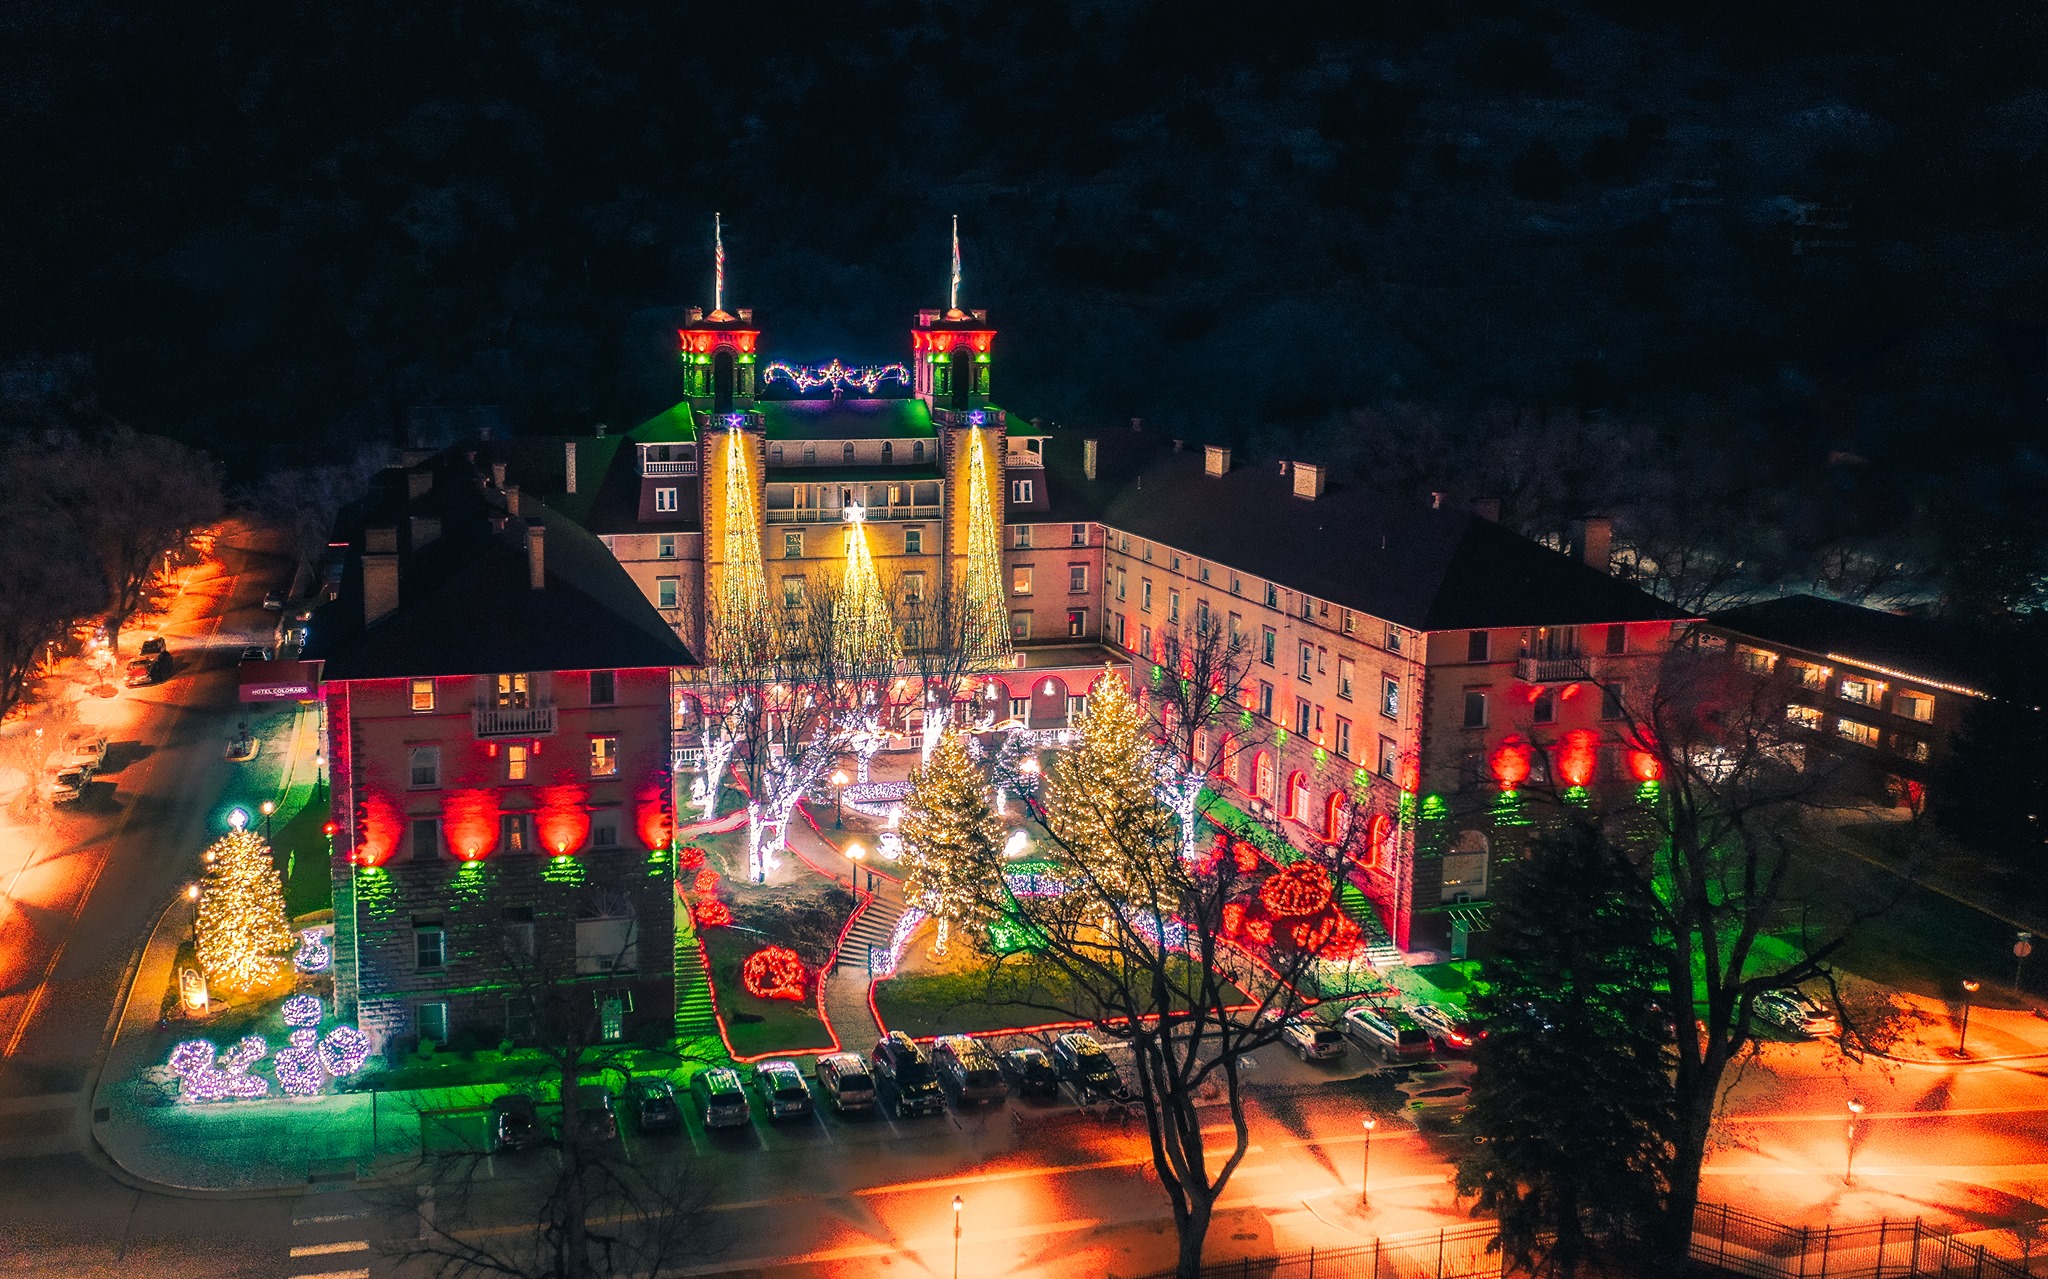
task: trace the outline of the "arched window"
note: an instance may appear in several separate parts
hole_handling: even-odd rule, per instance
[[[1379,813],[1372,816],[1368,824],[1365,853],[1367,869],[1383,869],[1389,864],[1395,827],[1392,820],[1387,814]]]
[[[1297,821],[1306,821],[1310,810],[1309,788],[1305,772],[1297,770],[1289,775],[1285,797],[1284,816]]]
[[[714,353],[712,361],[712,372],[714,412],[722,414],[732,411],[734,399],[735,369],[735,358],[731,349],[722,347]]]
[[[1350,818],[1350,806],[1342,787],[1332,790],[1326,798],[1323,835],[1326,841],[1334,845],[1341,844],[1347,836]]]
[[[1270,756],[1261,750],[1254,758],[1253,781],[1253,793],[1256,797],[1269,800],[1273,797],[1274,779],[1274,771]]]
[[[950,363],[949,407],[957,411],[964,411],[968,409],[974,374],[972,353],[965,345],[955,348],[951,354]]]
[[[855,445],[850,441],[843,443],[842,452],[842,462],[849,464],[855,462]]]

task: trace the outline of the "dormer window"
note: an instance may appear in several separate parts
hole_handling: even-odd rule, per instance
[[[893,461],[893,443],[889,441],[883,441],[881,448],[881,455],[884,463],[888,463]]]
[[[912,462],[921,462],[925,460],[925,446],[922,440],[913,441],[912,448]]]
[[[846,464],[852,464],[855,460],[855,445],[850,441],[843,444],[842,449],[842,461]]]

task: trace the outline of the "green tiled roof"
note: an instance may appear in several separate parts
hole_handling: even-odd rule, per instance
[[[925,402],[914,399],[845,399],[837,400],[801,400],[757,401],[754,407],[764,421],[768,441],[936,438],[934,426]]]
[[[697,439],[692,408],[686,401],[649,419],[630,431],[628,436],[637,444],[694,443]]]

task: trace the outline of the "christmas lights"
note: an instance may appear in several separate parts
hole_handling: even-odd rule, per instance
[[[967,554],[959,642],[967,657],[968,670],[989,670],[1001,665],[1011,650],[1011,633],[1004,594],[1000,526],[992,498],[996,487],[989,477],[989,465],[981,430],[971,430],[970,438]]]
[[[1500,789],[1505,792],[1516,790],[1529,776],[1531,767],[1531,749],[1528,743],[1519,737],[1511,737],[1502,743],[1493,753],[1491,759],[1491,771]]]
[[[1303,861],[1286,868],[1268,878],[1259,889],[1260,900],[1274,916],[1295,917],[1312,915],[1326,908],[1332,898],[1328,872],[1315,863]]]
[[[839,593],[832,603],[834,648],[842,669],[855,672],[891,669],[902,657],[900,639],[867,542],[863,507],[856,502],[845,507],[846,535],[846,566]]]
[[[899,918],[892,932],[888,950],[886,967],[880,975],[894,974],[911,939],[930,916],[921,909],[912,906]]]
[[[692,890],[699,894],[708,894],[715,893],[720,883],[720,877],[716,871],[706,868],[697,871],[692,880]]]
[[[704,900],[696,903],[692,909],[692,916],[696,925],[701,928],[726,926],[731,924],[731,916],[729,908],[722,902],[715,900]]]
[[[286,967],[281,954],[294,940],[285,908],[280,878],[270,848],[258,834],[238,826],[212,844],[206,853],[195,932],[199,957],[210,984],[247,992],[274,980]]]
[[[300,933],[301,943],[292,958],[293,966],[301,973],[315,974],[329,970],[332,962],[332,950],[326,944],[319,929],[308,929]]]
[[[1222,926],[1224,934],[1229,937],[1237,937],[1243,929],[1245,921],[1246,907],[1243,903],[1232,902],[1224,905],[1222,909]]]
[[[326,1081],[326,1073],[316,1046],[318,1038],[317,1032],[309,1027],[291,1031],[288,1046],[274,1056],[274,1068],[279,1083],[286,1095],[307,1096],[320,1092]]]
[[[717,612],[712,621],[712,648],[715,659],[740,670],[758,670],[774,656],[774,632],[768,605],[755,501],[750,472],[750,453],[744,432],[730,429],[726,435],[724,458],[725,475],[722,540],[723,563],[718,579]]]
[[[1567,786],[1582,787],[1590,784],[1596,772],[1598,753],[1598,736],[1590,730],[1580,729],[1570,731],[1563,736],[1555,750],[1557,775]]]
[[[804,998],[804,969],[801,961],[794,951],[782,946],[769,946],[756,951],[743,962],[741,975],[743,984],[748,993],[758,998],[800,1001]]]
[[[182,1042],[174,1049],[169,1062],[170,1069],[181,1078],[181,1100],[190,1103],[209,1103],[233,1098],[244,1099],[268,1096],[269,1081],[246,1073],[249,1067],[266,1055],[269,1046],[261,1036],[251,1035],[243,1038],[226,1055],[219,1055],[215,1045],[208,1041],[199,1040]]]
[[[882,382],[891,381],[907,384],[911,378],[907,366],[897,362],[881,366],[848,366],[835,358],[825,365],[799,366],[778,362],[768,365],[763,373],[764,381],[786,380],[802,392],[829,386],[837,393],[852,385],[872,396]]]
[[[300,994],[286,999],[281,1008],[281,1016],[286,1025],[296,1027],[306,1027],[317,1026],[323,1014],[322,1003],[317,997],[309,994]]]
[[[698,846],[685,846],[678,851],[677,858],[678,870],[693,871],[705,865],[706,855],[705,850]]]
[[[369,1037],[352,1025],[340,1025],[331,1030],[323,1039],[319,1048],[321,1064],[328,1074],[337,1078],[345,1078],[358,1072],[368,1060],[370,1045]]]

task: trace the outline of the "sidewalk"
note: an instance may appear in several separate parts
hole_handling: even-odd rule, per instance
[[[1907,1004],[1920,1019],[1892,1047],[1880,1055],[1893,1062],[1912,1065],[1950,1067],[2048,1060],[2048,1019],[2042,1016],[2030,998],[2023,1003],[2014,1000],[2009,990],[1986,990],[1979,993],[1980,1002],[1970,1008],[1966,1042],[1963,1038],[1960,1006],[1899,991],[1895,997]],[[1957,1056],[1958,1041],[1962,1041],[1968,1056]]]

